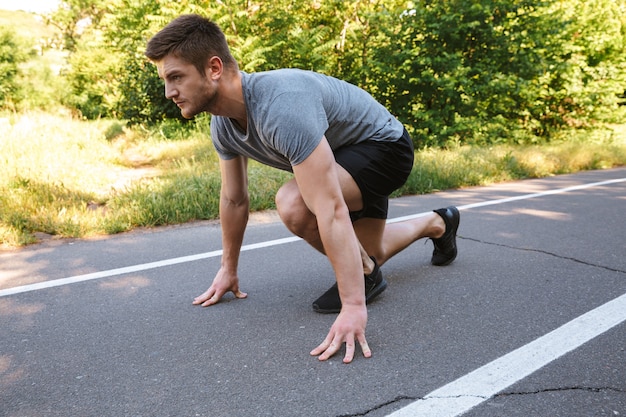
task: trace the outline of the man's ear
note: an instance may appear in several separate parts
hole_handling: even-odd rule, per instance
[[[206,76],[211,79],[215,80],[220,78],[224,70],[224,66],[222,60],[218,56],[214,56],[208,59],[205,71],[206,71]]]

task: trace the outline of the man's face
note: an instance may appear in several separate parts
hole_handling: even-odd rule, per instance
[[[210,111],[211,105],[216,101],[216,87],[210,78],[204,76],[199,72],[195,66],[179,58],[172,55],[168,55],[156,64],[159,76],[165,83],[165,94],[166,98],[173,100],[181,110],[182,116],[189,119],[204,111]]]

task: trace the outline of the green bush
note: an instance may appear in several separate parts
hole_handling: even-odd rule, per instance
[[[184,119],[181,115],[179,108],[170,100],[165,97],[164,90],[164,85],[157,75],[156,67],[142,58],[127,58],[121,74],[121,79],[119,83],[120,99],[117,103],[117,112],[121,118],[128,120],[133,124],[145,123],[150,124],[156,124],[166,119],[172,119],[184,123]]]
[[[390,35],[395,41],[373,53],[378,78],[372,81],[380,99],[413,130],[414,139],[421,145],[443,145],[451,140],[464,142],[487,143],[536,140],[538,136],[548,140],[552,133],[566,126],[583,126],[599,118],[615,114],[617,96],[626,81],[624,61],[626,23],[619,9],[625,5],[624,1],[596,0],[591,2],[579,0],[561,1],[491,0],[473,1],[452,0],[444,2],[422,1],[402,16],[400,30]]]
[[[70,88],[70,93],[64,98],[62,103],[79,111],[82,116],[88,119],[95,119],[103,117],[116,117],[115,108],[119,91],[117,78],[120,55],[111,51],[87,43],[78,45],[77,50],[71,53],[68,63],[68,67],[63,74]]]
[[[20,64],[27,60],[28,54],[24,52],[27,49],[21,40],[16,37],[10,30],[4,28],[0,30],[0,108],[13,108],[16,103],[20,101],[20,86],[18,81],[20,72]]]

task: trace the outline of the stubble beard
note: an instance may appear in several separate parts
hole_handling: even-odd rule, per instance
[[[204,112],[214,113],[218,99],[218,93],[214,90],[207,89],[200,95],[204,98],[197,104],[187,103],[193,105],[187,110],[181,108],[181,114],[184,118],[188,119],[192,119],[197,115]]]

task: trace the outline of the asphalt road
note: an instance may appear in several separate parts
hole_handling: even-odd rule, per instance
[[[392,201],[391,220],[454,204],[461,209],[458,259],[446,268],[429,265],[432,243],[420,240],[382,267],[390,287],[369,307],[368,340],[374,355],[368,360],[359,354],[351,365],[342,364],[342,354],[322,363],[307,353],[324,339],[335,316],[315,314],[310,303],[334,281],[332,271],[326,259],[292,236],[273,215],[261,216],[249,225],[240,264],[241,289],[250,295],[244,300],[228,299],[210,308],[193,307],[190,301],[208,287],[220,263],[220,225],[207,222],[87,240],[61,240],[0,254],[0,416],[397,416],[626,416],[626,167],[402,198]]]

